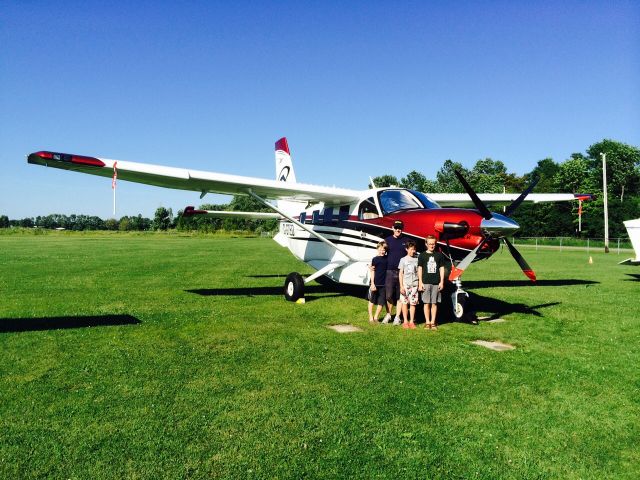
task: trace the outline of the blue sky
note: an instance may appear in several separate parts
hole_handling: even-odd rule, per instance
[[[0,153],[1,166],[0,213],[16,218],[54,213],[112,216],[111,180],[26,164],[26,154],[40,149],[270,178],[274,175],[273,144],[280,136],[288,136],[298,181],[364,190],[370,177],[389,173],[401,178],[414,168],[431,178],[449,157],[470,167],[481,157],[504,161],[510,171],[520,174],[530,171],[541,158],[550,157],[559,162],[605,137],[640,146],[640,3],[632,1],[498,2],[261,2],[103,2],[5,1],[0,8]],[[119,181],[117,217],[141,213],[150,218],[159,205],[176,210],[201,203],[196,192],[178,192]],[[218,202],[226,198],[208,195],[203,201]]]

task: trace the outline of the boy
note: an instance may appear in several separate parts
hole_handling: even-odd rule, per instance
[[[425,329],[437,330],[436,321],[437,309],[437,305],[441,300],[441,292],[444,288],[445,262],[445,258],[443,254],[439,252],[435,252],[436,240],[434,235],[429,235],[425,238],[426,242],[427,250],[419,255],[418,262],[419,291],[422,291],[422,300],[424,304],[425,325]]]
[[[418,302],[418,290],[419,286],[418,271],[418,259],[416,256],[416,243],[412,240],[406,241],[406,249],[407,255],[400,260],[399,265],[400,297],[400,301],[402,305],[402,311],[404,318],[403,329],[416,329],[414,321],[415,317],[415,308]],[[409,315],[406,314],[409,309]]]
[[[371,263],[370,286],[368,294],[369,304],[368,302],[369,323],[377,323],[382,306],[386,306],[385,284],[387,267],[387,245],[385,241],[382,241],[377,244],[377,256],[373,258]],[[375,315],[373,315],[373,304],[377,305]],[[389,311],[387,306],[387,312]]]

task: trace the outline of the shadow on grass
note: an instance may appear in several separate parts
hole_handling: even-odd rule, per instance
[[[534,283],[528,280],[488,280],[474,281],[472,280],[463,282],[464,288],[469,290],[485,288],[502,287],[537,287],[585,285],[590,285],[599,284],[599,282],[589,280],[573,279],[545,280],[538,280]]]
[[[270,296],[280,296],[284,297],[284,286],[262,286],[260,287],[226,288],[206,289],[195,289],[185,290],[186,292],[206,296],[237,296],[241,297]],[[308,302],[324,298],[348,296],[362,299],[366,297],[366,289],[362,287],[335,284],[331,286],[317,285],[305,285],[305,301]]]
[[[640,274],[630,273],[625,274],[633,278],[627,278],[623,280],[627,281],[640,281]]]
[[[111,326],[132,325],[142,323],[138,319],[130,315],[95,315],[91,316],[75,316],[53,317],[29,318],[0,318],[0,333],[35,331],[80,328],[104,326]]]
[[[497,298],[481,296],[473,292],[469,292],[469,300],[474,311],[486,312],[490,314],[486,321],[502,317],[514,313],[518,313],[540,317],[544,316],[538,310],[542,308],[558,305],[561,302],[550,302],[531,306],[521,303],[510,303]]]

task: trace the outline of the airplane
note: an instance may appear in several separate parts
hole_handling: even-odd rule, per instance
[[[618,263],[621,264],[636,265],[640,265],[640,218],[637,219],[629,220],[623,222],[626,228],[634,250],[635,254],[635,258],[630,258]]]
[[[28,163],[106,177],[114,177],[117,170],[117,179],[162,187],[200,192],[201,199],[208,193],[249,195],[269,208],[271,212],[233,212],[209,211],[186,207],[183,213],[185,217],[201,215],[219,217],[232,215],[247,218],[275,218],[279,220],[279,229],[274,240],[316,271],[305,278],[295,271],[285,278],[284,293],[286,301],[304,302],[304,285],[323,276],[337,283],[364,286],[369,286],[370,263],[376,252],[376,244],[393,233],[392,226],[397,219],[404,223],[404,236],[416,241],[418,251],[425,250],[425,236],[436,235],[439,250],[443,252],[451,264],[450,280],[457,287],[452,296],[453,313],[457,319],[463,318],[468,293],[462,289],[461,275],[472,262],[490,258],[503,242],[527,277],[535,283],[536,275],[507,237],[518,231],[519,226],[510,216],[523,201],[550,202],[590,199],[590,194],[531,194],[535,181],[521,194],[476,194],[460,173],[455,172],[467,193],[452,194],[436,193],[427,194],[406,188],[390,187],[355,190],[306,184],[297,182],[287,139],[283,137],[275,143],[275,176],[273,180],[70,154],[40,151],[28,155]],[[492,204],[508,204],[503,213],[491,212],[485,202]],[[448,207],[442,208],[437,201],[444,201]],[[460,208],[459,205],[472,205],[476,208]]]

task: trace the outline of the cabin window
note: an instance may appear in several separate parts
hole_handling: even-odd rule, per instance
[[[323,216],[324,223],[332,223],[333,219],[333,209],[332,207],[329,207],[325,208]]]
[[[302,224],[304,224],[306,220],[306,212],[301,212],[299,216],[299,222]]]
[[[340,207],[339,214],[339,219],[340,221],[344,221],[348,220],[349,216],[349,213],[350,209],[348,205],[345,205]]]
[[[314,210],[312,213],[312,223],[315,224],[319,224],[320,222],[319,215],[320,211],[318,210]]]
[[[380,215],[376,205],[373,197],[371,197],[361,202],[358,213],[359,220],[364,220],[378,218]]]

